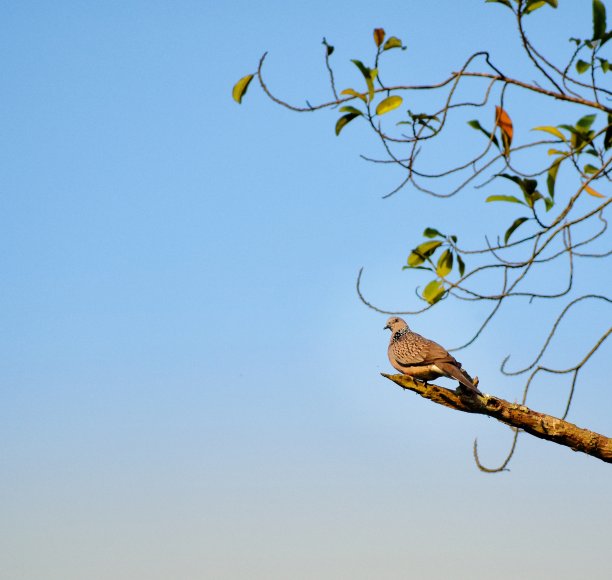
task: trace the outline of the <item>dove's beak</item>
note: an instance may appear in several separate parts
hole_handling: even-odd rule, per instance
[[[382,329],[389,329],[390,331],[390,327],[391,326],[387,325]]]

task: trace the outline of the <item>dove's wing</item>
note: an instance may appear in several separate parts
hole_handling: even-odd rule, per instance
[[[437,362],[448,362],[452,364],[458,364],[456,360],[442,346],[435,342],[413,332],[412,342],[413,348],[410,349],[409,362],[411,364],[434,364]]]

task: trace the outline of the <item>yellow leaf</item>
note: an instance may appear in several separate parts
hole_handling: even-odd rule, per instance
[[[402,97],[398,96],[389,96],[379,103],[376,109],[376,114],[381,115],[393,110],[397,108],[401,105],[403,101]]]
[[[348,95],[359,98],[366,103],[366,99],[365,94],[360,93],[351,88],[349,88],[344,90],[340,93],[343,95]]]
[[[562,132],[557,128],[552,126],[540,126],[536,127],[531,130],[538,131],[543,131],[551,134],[565,141],[566,141],[566,139]]]
[[[432,305],[441,299],[444,293],[444,285],[442,280],[434,279],[426,285],[423,291],[423,297],[428,303]]]
[[[374,30],[374,38],[376,46],[379,47],[382,43],[385,37],[385,32],[383,28],[377,28],[375,29]]]
[[[584,188],[585,191],[589,194],[595,197],[600,198],[604,198],[607,196],[605,196],[594,190],[594,189],[587,185],[585,185]]]
[[[249,85],[254,76],[253,74],[249,74],[240,79],[234,86],[232,91],[232,95],[235,101],[240,104],[244,95],[247,91]]]
[[[394,36],[392,36],[386,41],[384,46],[383,47],[383,51],[389,50],[393,48],[400,48],[404,49],[404,48],[400,39]]]

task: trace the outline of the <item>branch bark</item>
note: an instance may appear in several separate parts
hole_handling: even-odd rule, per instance
[[[534,411],[523,405],[509,402],[491,395],[475,396],[459,391],[455,391],[431,384],[416,382],[406,375],[391,375],[380,373],[385,377],[392,381],[404,389],[412,391],[435,403],[460,411],[490,416],[508,425],[519,429],[536,437],[561,445],[597,458],[605,462],[612,463],[612,439],[555,417]]]

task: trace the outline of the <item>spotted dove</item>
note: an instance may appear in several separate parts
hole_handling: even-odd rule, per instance
[[[391,329],[391,337],[388,349],[388,357],[393,367],[402,373],[407,375],[414,379],[426,382],[443,376],[457,380],[464,387],[470,392],[482,395],[476,386],[477,380],[472,379],[462,367],[460,363],[440,345],[416,333],[412,332],[404,320],[397,317],[390,317],[384,329]]]

